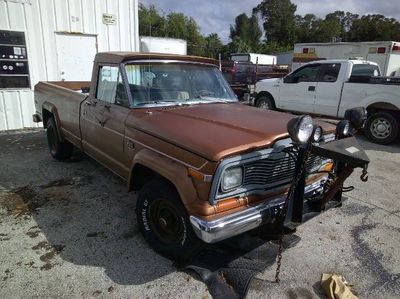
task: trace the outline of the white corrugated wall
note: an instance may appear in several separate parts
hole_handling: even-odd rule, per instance
[[[39,81],[61,80],[58,68],[55,37],[57,32],[79,33],[97,35],[97,51],[139,51],[138,22],[138,0],[0,0],[0,30],[7,30],[24,31],[26,40],[30,73],[31,89],[18,89],[12,90],[0,89],[0,130],[18,129],[38,126],[31,120],[34,112],[33,93],[34,85]],[[117,16],[117,25],[104,25],[102,19],[103,13],[113,14]]]

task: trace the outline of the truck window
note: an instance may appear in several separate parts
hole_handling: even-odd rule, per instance
[[[151,104],[163,104],[160,102],[177,103],[196,101],[212,101],[216,99],[225,99],[229,101],[237,101],[232,91],[226,81],[216,67],[204,66],[198,64],[178,63],[170,63],[166,64],[157,62],[151,62],[149,63],[125,64],[125,70],[128,81],[130,91],[133,101],[133,106],[139,107]]]
[[[358,76],[356,77],[363,76],[369,77],[374,76],[380,76],[379,66],[368,64],[354,64],[352,70],[351,76]]]
[[[313,82],[317,81],[317,76],[320,69],[321,65],[309,65],[301,68],[294,72],[292,76],[293,78],[293,82],[297,83],[302,82]]]
[[[334,64],[323,64],[323,68],[320,81],[323,82],[336,82],[341,66],[341,64],[340,63],[336,63]]]
[[[129,101],[119,72],[119,68],[115,66],[100,66],[99,70],[98,79],[97,91],[96,98],[105,102],[120,105],[125,107],[129,107]]]

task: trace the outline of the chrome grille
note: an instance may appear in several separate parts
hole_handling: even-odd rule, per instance
[[[261,186],[268,188],[272,188],[289,182],[294,178],[295,164],[294,160],[286,153],[280,153],[278,154],[272,154],[265,159],[254,161],[244,165],[244,176],[243,187],[252,189],[250,187],[256,185]],[[322,157],[311,155],[307,163],[307,172],[309,173],[316,170],[324,163],[326,163],[326,159]]]

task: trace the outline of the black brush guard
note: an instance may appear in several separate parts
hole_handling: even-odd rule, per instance
[[[314,145],[310,143],[299,147],[296,164],[296,175],[298,175],[303,161],[306,157],[306,153],[310,151],[312,154],[325,157],[333,160],[335,167],[335,176],[328,188],[321,193],[309,198],[304,198],[306,175],[303,170],[298,182],[295,187],[294,193],[289,203],[288,209],[285,219],[285,227],[291,229],[303,222],[312,218],[327,209],[341,205],[342,201],[342,189],[344,181],[352,174],[355,168],[362,168],[361,180],[365,181],[368,179],[366,171],[370,160],[354,136],[348,138],[336,140],[322,145]]]

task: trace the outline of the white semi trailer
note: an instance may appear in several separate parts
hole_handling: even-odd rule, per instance
[[[167,38],[154,37],[144,36],[140,36],[140,52],[153,53],[174,54],[187,55],[187,42],[181,39]]]
[[[321,43],[301,43],[295,44],[294,49],[292,65],[292,70],[296,69],[307,62],[319,60],[344,59],[361,59],[371,61],[378,64],[382,72],[382,76],[400,76],[400,42],[390,41],[376,41],[372,42],[343,42]]]
[[[277,64],[277,56],[271,55],[262,54],[254,53],[233,53],[230,55],[232,61],[238,61],[251,62],[254,64],[274,65]]]

